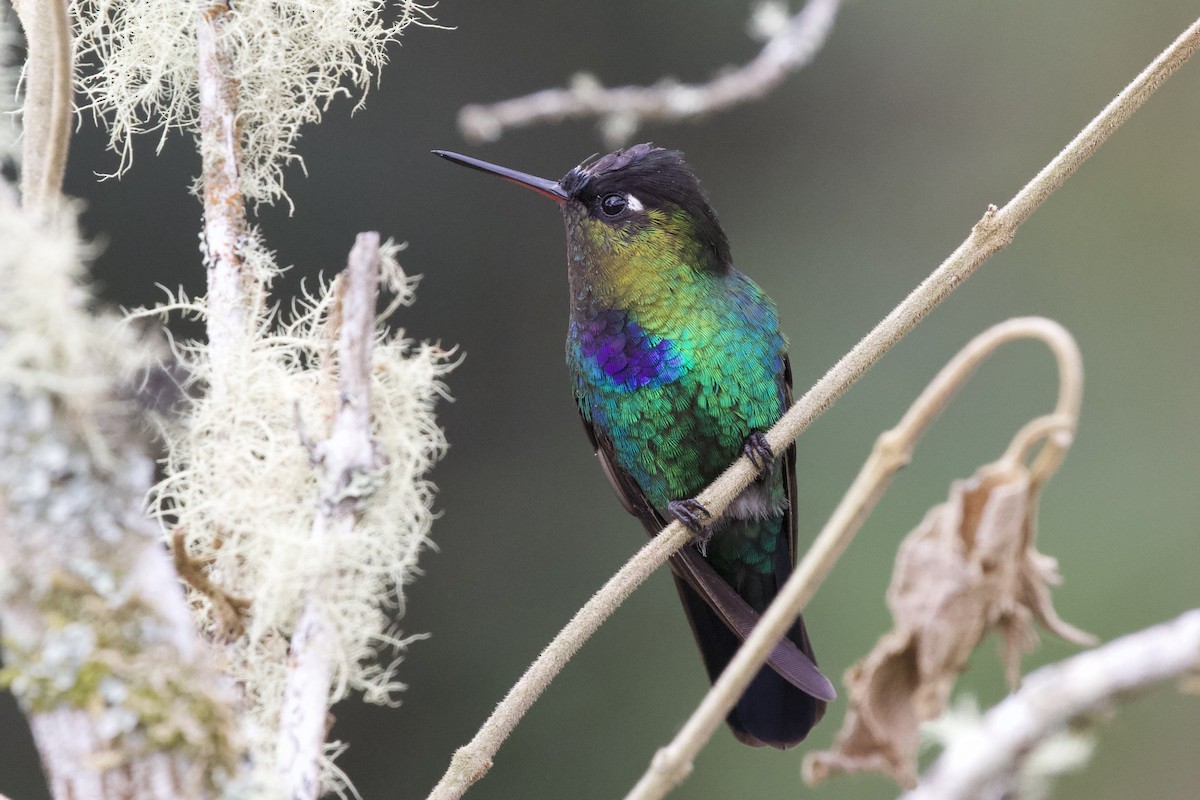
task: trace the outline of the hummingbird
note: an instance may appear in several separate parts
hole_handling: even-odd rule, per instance
[[[570,303],[566,358],[581,419],[603,472],[627,511],[637,517],[652,537],[674,518],[694,533],[694,543],[671,556],[670,568],[710,679],[715,681],[792,571],[796,550],[795,446],[775,454],[763,434],[791,404],[791,372],[775,304],[751,279],[733,267],[729,242],[695,175],[680,152],[645,143],[588,159],[554,181],[443,150],[434,154],[537,192],[559,204],[565,222]],[[817,667],[803,620],[799,617],[726,718],[735,737],[749,745],[788,748],[802,741],[837,693]],[[694,498],[742,454],[756,466],[757,478],[717,518]]]

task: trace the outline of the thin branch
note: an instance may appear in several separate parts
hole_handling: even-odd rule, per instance
[[[600,117],[606,140],[616,145],[626,141],[643,122],[693,119],[764,96],[789,75],[810,63],[827,40],[840,6],[840,0],[809,0],[801,11],[778,24],[761,51],[743,67],[723,73],[705,84],[682,84],[664,80],[653,86],[602,87],[594,78],[578,76],[569,88],[549,89],[492,104],[464,106],[459,113],[459,127],[465,138],[474,142],[495,141],[508,129],[578,118]],[[765,8],[778,11],[778,5]]]
[[[1165,50],[1002,209],[990,208],[965,241],[923,282],[811,388],[766,435],[770,446],[778,453],[787,447],[895,344],[992,255],[1010,243],[1017,229],[1047,197],[1063,184],[1081,163],[1200,47],[1200,19]],[[506,714],[523,714],[561,666],[548,673],[538,669],[536,690],[526,674],[507,696],[532,694],[528,703],[502,703],[471,742],[456,752],[447,771],[429,797],[441,800],[456,799],[485,774],[503,739],[520,719],[500,719]],[[551,642],[546,651],[574,653],[581,635],[586,639],[634,589],[622,583],[618,591],[615,575]],[[697,498],[716,517],[755,478],[756,468],[745,456],[733,464]],[[690,538],[684,526],[674,521],[656,537],[663,547],[646,546],[621,569],[618,576],[647,576]]]
[[[511,689],[470,742],[456,751],[446,772],[429,796],[429,800],[457,800],[491,768],[493,756],[524,715],[571,658],[624,600],[691,538],[690,532],[676,521],[640,549],[570,620]]]
[[[946,365],[922,392],[889,435],[889,447],[898,461],[897,468],[906,464],[916,441],[922,436],[929,425],[941,413],[957,391],[986,358],[1002,345],[1020,339],[1035,339],[1045,344],[1055,356],[1059,377],[1059,394],[1053,414],[1040,417],[1017,434],[1002,460],[1019,463],[1033,446],[1044,441],[1048,450],[1041,454],[1031,469],[1035,476],[1035,484],[1042,482],[1056,469],[1071,442],[1082,401],[1083,375],[1082,358],[1075,340],[1066,329],[1053,320],[1037,317],[1013,318],[995,325],[973,339]]]
[[[246,268],[242,255],[246,238],[245,201],[241,190],[238,85],[233,79],[230,59],[220,40],[221,30],[231,10],[226,2],[215,2],[198,13],[197,40],[199,56],[200,150],[202,158],[202,199],[204,207],[203,236],[208,288],[207,327],[210,354],[216,375],[227,374],[225,366],[246,338],[251,314],[261,300],[262,289]]]
[[[45,212],[61,192],[69,148],[72,99],[71,69],[72,57],[70,25],[67,16],[67,0],[18,0],[14,5],[24,31],[27,44],[26,89],[23,113],[24,145],[21,181],[21,190],[24,206],[39,213]]]
[[[348,533],[356,523],[361,502],[371,493],[370,480],[363,481],[379,464],[372,432],[370,377],[376,306],[381,268],[378,232],[359,233],[340,281],[339,306],[332,314],[341,321],[338,336],[338,384],[339,406],[329,438],[312,448],[313,461],[324,467],[318,512],[313,522],[312,539],[315,544]],[[277,765],[289,797],[295,800],[316,800],[320,795],[320,761],[325,743],[335,641],[332,625],[320,601],[322,575],[311,578],[306,604],[293,634],[281,718]]]
[[[985,715],[978,730],[951,743],[926,774],[920,785],[903,796],[902,800],[966,800],[970,798],[1012,796],[999,789],[1011,783],[1038,744],[1077,720],[1135,691],[1200,670],[1200,608],[1184,614],[1174,620],[1134,633],[1095,649],[1038,670],[1026,677],[1020,690],[1000,702]]]
[[[659,750],[643,777],[627,796],[627,800],[658,800],[690,774],[694,758],[716,730],[762,666],[774,645],[782,638],[820,586],[890,484],[895,473],[910,462],[916,443],[958,390],[984,360],[1004,344],[1020,338],[1035,338],[1048,344],[1057,357],[1061,384],[1055,414],[1049,417],[1064,434],[1049,441],[1066,449],[1076,425],[1082,390],[1082,360],[1072,336],[1057,323],[1043,318],[1016,318],[994,326],[973,339],[936,375],[895,427],[879,436],[871,453],[831,517],[738,652],[670,744]]]

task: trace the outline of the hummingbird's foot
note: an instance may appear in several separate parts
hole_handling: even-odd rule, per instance
[[[769,476],[773,467],[775,455],[763,432],[755,431],[746,439],[743,447],[744,452],[756,469],[758,480],[763,480]]]
[[[672,517],[681,522],[693,533],[694,539],[693,543],[700,551],[702,555],[706,555],[706,547],[713,534],[712,529],[707,526],[713,515],[695,497],[683,500],[675,500],[668,503],[667,511]]]

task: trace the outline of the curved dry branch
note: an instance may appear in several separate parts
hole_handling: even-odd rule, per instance
[[[606,140],[614,147],[623,143],[645,122],[693,119],[761,97],[781,83],[787,75],[808,65],[827,40],[842,0],[809,0],[801,11],[775,25],[761,51],[745,65],[723,73],[705,84],[685,84],[664,80],[653,86],[603,87],[591,76],[577,76],[568,88],[548,89],[500,102],[465,106],[459,113],[459,127],[465,138],[475,142],[495,141],[508,129],[570,119],[598,117]],[[768,6],[767,14],[777,6]]]
[[[1131,634],[1100,647],[1038,670],[1025,677],[1022,688],[988,711],[978,729],[953,741],[928,771],[918,787],[904,795],[902,800],[967,800],[971,798],[1013,796],[1012,785],[1019,775],[1020,769],[1041,742],[1078,720],[1137,690],[1200,671],[1200,609],[1192,610],[1169,622]]]
[[[670,744],[659,750],[643,777],[627,796],[627,800],[658,800],[690,774],[693,759],[723,721],[763,664],[774,645],[782,638],[819,587],[886,490],[896,472],[909,463],[917,441],[983,361],[1003,345],[1016,339],[1033,338],[1048,344],[1059,362],[1059,393],[1054,414],[1043,418],[1055,421],[1054,431],[1066,434],[1049,440],[1065,450],[1076,426],[1082,391],[1082,360],[1072,336],[1058,324],[1045,318],[1017,318],[998,324],[972,339],[935,377],[894,427],[879,436],[872,452],[834,512],[745,643]]]

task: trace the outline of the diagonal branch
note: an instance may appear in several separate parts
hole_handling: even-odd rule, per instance
[[[1169,46],[1111,102],[1003,208],[990,207],[964,242],[924,281],[813,386],[767,433],[768,442],[777,453],[786,448],[894,345],[991,256],[1010,243],[1018,227],[1117,129],[1200,47],[1200,20],[1196,21]],[[457,751],[447,771],[430,795],[431,800],[452,800],[459,797],[488,770],[500,744],[565,663],[565,659],[538,658],[470,743]],[[567,657],[578,649],[576,638],[590,636],[633,590],[613,577],[547,646],[547,651],[566,652]],[[690,538],[685,527],[674,521],[627,563],[617,576],[647,576]],[[696,498],[717,517],[754,478],[757,470],[745,456],[732,465]]]
[[[468,141],[495,141],[508,129],[570,119],[599,117],[606,138],[614,147],[626,141],[643,122],[693,119],[764,96],[791,74],[809,64],[827,40],[842,0],[809,0],[800,12],[776,25],[761,51],[745,65],[721,74],[705,84],[683,84],[664,80],[653,86],[630,86],[606,88],[589,76],[577,76],[568,88],[548,89],[491,104],[476,104],[463,107],[459,114],[459,128]],[[778,6],[768,5],[761,17],[778,10]]]

